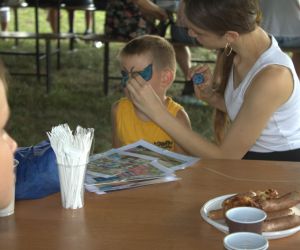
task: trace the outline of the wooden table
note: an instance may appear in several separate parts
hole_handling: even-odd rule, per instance
[[[115,192],[104,195],[98,195],[86,192],[84,208],[76,210],[67,210],[62,208],[59,193],[43,199],[16,202],[15,215],[0,219],[0,250],[26,249],[31,250],[40,249],[63,250],[86,249],[146,249],[157,250],[180,249],[184,250],[197,249],[223,249],[223,242],[224,234],[205,222],[201,217],[199,212],[202,205],[208,200],[221,195],[251,190],[274,188],[283,193],[300,188],[300,163],[273,162],[258,161],[203,160],[194,166],[176,173],[183,179],[175,182],[159,184],[140,188]],[[299,249],[300,243],[300,232],[289,237],[270,241],[270,249]]]

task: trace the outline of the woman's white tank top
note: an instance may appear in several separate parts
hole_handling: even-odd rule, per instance
[[[233,67],[231,70],[229,80],[225,92],[225,102],[228,115],[231,121],[234,121],[243,103],[246,90],[251,84],[252,80],[258,72],[269,65],[281,65],[289,68],[293,76],[294,82],[294,88],[292,94],[286,102],[274,112],[269,121],[254,145],[249,151],[262,152],[285,151],[300,148],[300,86],[299,79],[296,73],[292,62],[289,56],[282,52],[277,43],[274,37],[272,37],[272,46],[264,52],[259,58],[236,89],[234,89],[233,80]]]

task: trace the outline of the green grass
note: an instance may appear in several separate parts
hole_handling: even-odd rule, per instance
[[[9,132],[16,140],[20,146],[27,146],[36,144],[42,140],[47,139],[46,132],[51,130],[52,126],[64,123],[68,123],[73,130],[77,125],[95,128],[95,147],[94,152],[101,152],[111,148],[111,133],[110,110],[111,104],[122,96],[118,81],[110,82],[109,96],[104,96],[102,89],[103,78],[102,74],[103,60],[103,48],[96,49],[91,43],[77,42],[76,47],[76,52],[69,52],[68,47],[68,41],[62,41],[62,67],[60,71],[55,70],[55,56],[52,57],[53,73],[53,86],[50,94],[46,94],[45,81],[43,77],[39,82],[35,77],[11,76],[9,80],[9,101],[11,109],[11,118],[7,128]],[[199,107],[184,105],[191,119],[193,128],[208,138],[212,138],[211,125],[212,108],[206,107]],[[33,57],[1,56],[9,71],[21,71],[34,72],[35,64]],[[20,31],[34,31],[33,9],[29,9],[19,10]],[[119,67],[115,58],[121,44],[113,44],[111,55],[111,74],[119,75]],[[75,32],[84,32],[84,13],[77,10],[75,20]],[[42,32],[50,32],[49,24],[45,21],[47,13],[41,9],[39,18]],[[96,12],[96,32],[103,32],[104,17],[102,12]],[[16,50],[34,50],[34,41],[22,41]],[[15,43],[12,39],[4,42],[0,40],[0,50],[11,49]],[[179,95],[183,85],[174,84],[168,93],[172,96]],[[68,31],[66,12],[62,11],[61,18],[61,31]],[[214,56],[206,51],[193,48],[193,52],[205,58],[210,58]],[[13,19],[8,29],[13,30]],[[178,77],[183,78],[181,73],[178,69]]]

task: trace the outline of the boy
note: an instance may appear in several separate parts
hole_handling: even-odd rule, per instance
[[[121,67],[122,84],[125,88],[128,81],[134,74],[138,74],[151,85],[156,93],[164,104],[167,110],[187,127],[191,128],[189,117],[183,108],[169,97],[165,95],[174,80],[176,69],[176,64],[175,53],[173,47],[168,41],[161,37],[152,35],[144,35],[132,40],[124,46],[119,55],[119,59]],[[127,94],[126,97],[121,99],[112,106],[113,147],[118,147],[132,143],[142,139],[163,148],[177,152],[183,152],[183,150],[175,143],[173,139],[141,112],[135,108]]]

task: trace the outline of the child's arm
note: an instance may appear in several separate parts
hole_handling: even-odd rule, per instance
[[[117,132],[116,115],[118,107],[118,102],[116,102],[112,105],[111,112],[112,129],[112,147],[115,148],[121,147],[121,143],[118,137]]]
[[[186,125],[186,127],[191,129],[191,123],[188,115],[184,109],[182,109],[178,111],[176,115],[176,119],[181,122],[185,127]],[[174,151],[178,153],[187,154],[187,152],[183,150],[183,148],[179,146],[176,142],[174,146]]]
[[[0,156],[1,161],[0,170],[0,175],[1,179],[0,186],[0,209],[7,207],[12,199],[13,193],[12,195],[13,185],[13,168],[11,165],[10,167],[7,160],[7,165],[5,160],[9,158],[5,155],[4,156],[5,149],[3,153],[3,155],[1,151],[0,152]]]

